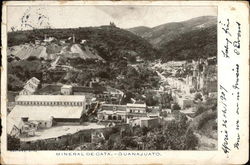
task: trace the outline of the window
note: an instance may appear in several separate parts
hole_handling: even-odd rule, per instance
[[[132,110],[132,109],[130,109],[130,113],[134,112]]]
[[[112,120],[112,116],[110,115],[108,115],[108,120]]]

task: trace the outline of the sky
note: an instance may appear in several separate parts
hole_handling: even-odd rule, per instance
[[[102,6],[97,6],[35,6],[31,7],[25,6],[12,6],[8,7],[7,12],[8,14],[7,19],[8,31],[14,30],[25,30],[33,28],[44,28],[48,27],[55,28],[73,28],[95,26],[107,25],[111,22],[114,22],[117,27],[124,28],[129,28],[139,26],[145,26],[152,27],[166,23],[173,22],[178,22],[187,20],[195,17],[211,15],[209,16],[217,16],[217,7],[205,6],[201,7],[189,6],[182,7],[178,6],[134,6],[130,5],[110,6]]]

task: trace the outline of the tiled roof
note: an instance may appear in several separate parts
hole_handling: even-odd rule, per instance
[[[23,117],[28,117],[30,121],[31,120],[49,120],[51,117],[56,118],[80,118],[85,109],[84,108],[86,107],[80,106],[64,106],[66,107],[58,106],[34,106],[30,105],[26,106],[22,105],[16,105],[13,109],[8,116],[8,120],[19,120]]]

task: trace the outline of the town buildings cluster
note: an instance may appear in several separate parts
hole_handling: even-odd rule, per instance
[[[179,105],[181,109],[189,108],[194,104],[193,100],[195,99],[195,95],[198,93],[202,95],[203,99],[210,97],[216,98],[217,94],[217,77],[216,62],[216,58],[209,58],[204,60],[202,59],[195,61],[193,60],[190,64],[186,61],[171,62],[164,66],[160,68],[163,69],[162,73],[158,72],[159,76],[163,78],[163,82],[168,82],[162,85],[160,89],[168,91]],[[164,74],[169,73],[166,79]]]

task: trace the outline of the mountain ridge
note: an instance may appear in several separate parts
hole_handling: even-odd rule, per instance
[[[152,44],[154,48],[158,49],[160,53],[160,59],[164,62],[171,60],[186,60],[191,59],[204,58],[214,56],[216,56],[217,52],[217,17],[213,16],[201,16],[184,21],[180,22],[173,22],[160,25],[152,28],[145,33],[138,32],[139,28],[134,27],[133,30],[127,29],[136,34],[142,34],[139,36],[145,39]]]
[[[38,29],[26,31],[8,32],[8,47],[19,45],[32,42],[35,43],[36,39],[42,41],[45,35],[56,38],[57,40],[52,42],[56,42],[57,45],[60,40],[66,40],[74,34],[76,43],[80,43],[82,40],[86,40],[85,44],[94,49],[97,50],[98,54],[105,60],[112,60],[116,58],[124,57],[128,58],[134,54],[139,56],[144,59],[154,59],[155,54],[156,51],[151,44],[144,39],[132,33],[122,29],[112,26],[103,26],[99,27],[89,27],[69,29]]]

